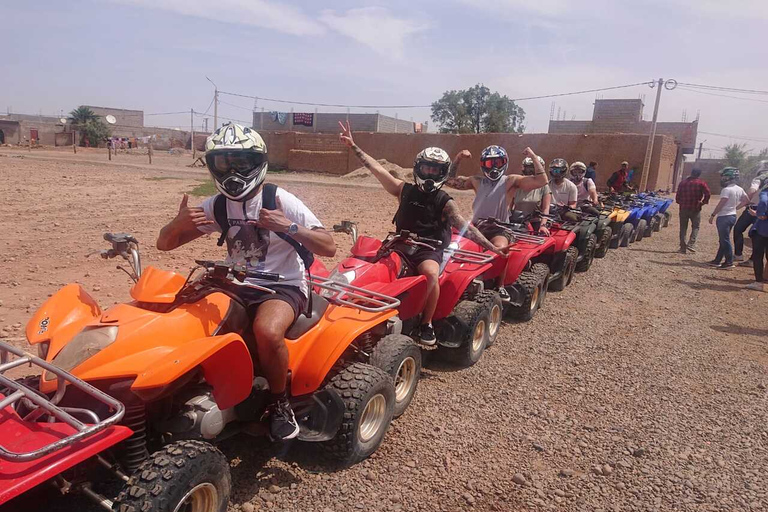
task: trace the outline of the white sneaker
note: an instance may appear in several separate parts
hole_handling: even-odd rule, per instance
[[[765,291],[763,282],[754,282],[746,286],[747,289],[758,291]]]
[[[738,261],[739,262],[744,261],[744,259],[743,255],[734,255],[734,261]]]

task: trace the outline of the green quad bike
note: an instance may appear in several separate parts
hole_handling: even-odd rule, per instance
[[[587,272],[592,264],[598,248],[598,226],[599,216],[586,213],[579,209],[575,209],[564,206],[553,206],[550,210],[550,214],[540,216],[551,218],[558,228],[573,231],[576,235],[576,240],[573,245],[579,250],[575,268],[577,272]],[[600,234],[603,237],[610,227],[607,215]],[[573,215],[564,216],[569,213],[577,215],[578,221],[572,219]],[[607,245],[611,237],[608,232],[608,239],[602,241]]]

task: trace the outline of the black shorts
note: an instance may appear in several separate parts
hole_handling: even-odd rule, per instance
[[[241,286],[236,290],[236,294],[242,299],[246,306],[248,312],[249,318],[253,319],[260,304],[270,300],[279,300],[288,303],[292,308],[294,312],[294,323],[300,315],[306,311],[307,305],[307,298],[299,288],[294,286],[278,285],[269,286],[277,293],[274,294]]]
[[[408,256],[407,260],[414,268],[414,270],[418,270],[419,265],[425,261],[429,260],[434,261],[440,265],[442,265],[444,257],[444,250],[440,249],[436,250],[421,248],[412,255]]]
[[[507,239],[508,242],[510,242],[512,237],[508,230],[503,228],[492,222],[486,222],[480,221],[476,227],[489,241],[496,237],[501,236]]]

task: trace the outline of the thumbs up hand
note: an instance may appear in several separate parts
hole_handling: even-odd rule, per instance
[[[174,221],[179,228],[186,229],[197,228],[201,226],[213,224],[214,220],[208,220],[202,208],[200,207],[192,207],[188,206],[188,195],[184,194],[180,204],[178,213]]]
[[[270,210],[262,208],[259,213],[259,217],[257,221],[249,221],[249,223],[270,231],[278,233],[287,233],[292,223],[284,214],[282,205],[279,197],[276,197],[276,210]]]

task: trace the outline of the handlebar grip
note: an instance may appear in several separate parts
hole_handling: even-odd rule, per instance
[[[277,282],[283,279],[282,275],[275,273],[252,270],[246,272],[246,277],[252,278],[269,281]]]

